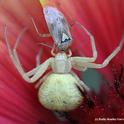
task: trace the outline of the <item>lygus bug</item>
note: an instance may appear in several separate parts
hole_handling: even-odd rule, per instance
[[[39,33],[39,32],[34,20],[32,19],[34,18],[31,18],[36,31],[40,37],[47,37],[52,36],[53,39],[57,47],[61,50],[65,50],[71,45],[72,41],[72,37],[69,29],[69,25],[63,14],[55,8],[53,7],[47,6],[43,8],[43,10],[45,18],[50,34],[43,34]]]

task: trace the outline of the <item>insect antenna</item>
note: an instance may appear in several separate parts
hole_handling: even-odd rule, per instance
[[[38,45],[41,45],[45,46],[49,48],[53,48],[54,47],[50,45],[45,43],[38,43]]]

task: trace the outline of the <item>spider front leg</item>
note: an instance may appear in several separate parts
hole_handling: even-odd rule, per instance
[[[36,66],[38,67],[40,64],[40,59],[43,52],[43,50],[41,48],[40,50],[36,56]]]
[[[17,70],[19,70],[21,74],[25,72],[24,71],[21,67],[20,64],[21,66],[19,59],[17,57],[17,56],[18,55],[14,56],[14,52],[16,47],[18,43],[20,38],[22,35],[26,30],[26,28],[23,29],[23,30],[18,37],[14,46],[14,49],[12,50],[9,43],[7,36],[7,26],[5,26],[5,33],[4,31],[5,38],[5,42],[8,49],[9,54],[11,59],[12,59],[13,64],[16,66]],[[21,69],[20,70],[20,68],[21,68]]]
[[[75,23],[76,24],[85,31],[88,36],[89,36],[90,40],[93,53],[93,57],[83,57],[84,61],[93,62],[96,60],[97,56],[97,52],[95,44],[94,36],[82,25],[78,22],[76,20]]]
[[[4,33],[5,37],[5,41],[9,52],[9,54],[11,58],[13,63],[24,80],[30,83],[32,83],[39,79],[48,68],[49,67],[52,60],[52,58],[50,58],[47,60],[42,64],[28,72],[25,72],[21,64],[18,56],[16,50],[16,48],[20,40],[20,39],[26,30],[28,28],[24,28],[22,32],[21,32],[16,41],[13,49],[11,49],[7,36],[7,27],[5,27],[5,31]]]
[[[81,57],[75,58],[77,57],[72,57],[72,66],[76,69],[80,71],[84,70],[84,68],[103,68],[108,65],[111,60],[115,57],[120,50],[121,50],[124,43],[124,36],[123,34],[122,40],[120,42],[119,46],[106,58],[102,64],[97,64],[88,62],[84,62],[83,59],[83,57]]]
[[[39,31],[33,18],[31,16],[31,20],[34,26],[35,30],[39,36],[40,37],[49,37],[52,36],[48,33],[49,34],[43,34],[39,32]]]

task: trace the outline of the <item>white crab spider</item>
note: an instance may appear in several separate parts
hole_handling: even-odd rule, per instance
[[[54,47],[51,52],[52,56],[43,63],[38,66],[30,71],[29,72],[25,72],[21,64],[16,51],[16,48],[23,34],[26,30],[26,28],[22,31],[17,39],[13,49],[11,49],[7,36],[7,27],[5,27],[5,39],[9,54],[15,66],[22,77],[23,79],[29,83],[33,83],[37,81],[38,81],[38,85],[36,86],[39,86],[38,96],[39,100],[43,106],[51,110],[62,111],[67,111],[72,110],[76,108],[80,105],[83,100],[83,97],[80,92],[78,88],[83,92],[85,91],[89,91],[89,87],[85,85],[72,70],[72,68],[73,68],[79,71],[84,71],[88,68],[102,68],[106,66],[107,66],[110,61],[121,49],[124,42],[124,41],[123,37],[118,47],[106,58],[102,64],[98,64],[92,63],[96,60],[97,56],[97,51],[95,46],[94,37],[88,32],[86,28],[84,28],[82,24],[81,26],[88,35],[89,35],[91,42],[93,53],[93,57],[72,57],[71,50],[69,50],[69,54],[65,54],[67,53],[61,50],[58,54],[54,53]],[[50,69],[51,67],[51,72],[50,72],[43,77],[42,77],[46,70]],[[43,82],[42,86],[40,84]],[[37,80],[40,79],[39,81]]]

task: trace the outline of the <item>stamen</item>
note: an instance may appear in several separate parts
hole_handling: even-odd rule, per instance
[[[114,86],[117,93],[122,99],[123,101],[124,99],[124,94],[120,91],[120,87],[121,83],[124,70],[124,68],[122,64],[120,64],[120,73],[118,75],[117,69],[116,69],[114,64],[113,66],[114,80]]]

